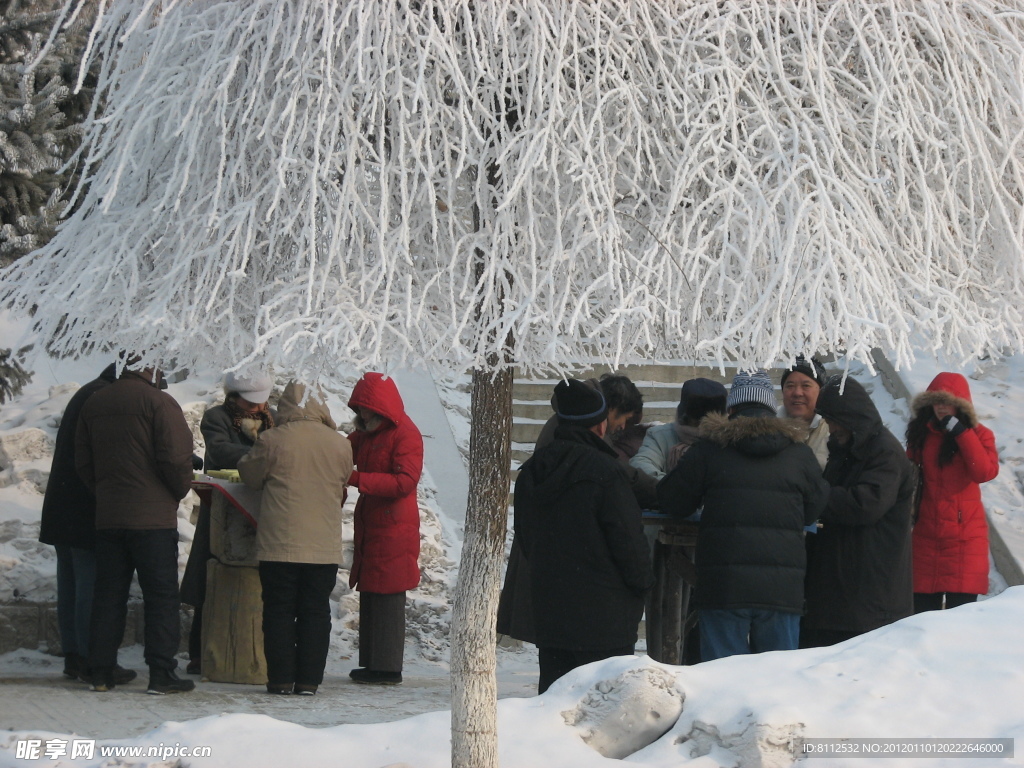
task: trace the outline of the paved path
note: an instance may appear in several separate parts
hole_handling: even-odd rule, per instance
[[[342,724],[386,722],[450,708],[449,678],[444,667],[417,662],[406,669],[402,686],[360,686],[346,677],[352,661],[332,660],[328,665],[325,682],[316,696],[272,696],[261,686],[199,682],[194,693],[152,697],[145,692],[146,676],[105,694],[90,692],[87,686],[62,677],[62,660],[31,650],[6,654],[0,663],[0,730],[69,733],[100,739],[113,739],[140,735],[167,721],[183,721],[227,713],[263,714],[279,720],[311,727],[324,727]],[[499,676],[499,698],[536,695],[536,654],[528,651],[514,654],[502,650],[503,660]],[[140,646],[122,649],[121,664],[140,671],[145,669]]]

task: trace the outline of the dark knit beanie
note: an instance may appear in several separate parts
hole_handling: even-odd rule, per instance
[[[556,413],[560,424],[577,426],[588,428],[604,421],[607,417],[607,408],[604,396],[600,388],[596,389],[579,380],[569,379],[558,383],[555,388]]]
[[[774,387],[768,374],[763,368],[752,372],[741,372],[734,377],[727,400],[727,407],[731,408],[746,404],[757,404],[770,409],[773,413],[777,413],[777,404],[774,392]]]
[[[794,364],[782,374],[781,383],[783,387],[789,375],[794,372],[798,372],[803,374],[814,380],[818,383],[819,387],[824,386],[828,376],[822,364],[813,358],[808,360],[802,354],[795,359]]]
[[[724,385],[719,382],[705,378],[696,378],[686,381],[682,386],[679,405],[677,409],[677,419],[681,424],[687,419],[696,423],[708,413],[715,411],[725,413],[727,391]]]

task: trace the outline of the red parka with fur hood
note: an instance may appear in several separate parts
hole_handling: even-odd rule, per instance
[[[985,594],[988,590],[989,557],[988,530],[979,484],[997,477],[999,466],[993,433],[978,422],[967,381],[961,374],[944,372],[939,374],[913,404],[914,420],[924,424],[924,438],[918,446],[909,435],[908,457],[921,468],[922,480],[919,514],[913,533],[913,588],[915,593],[953,592],[971,594]],[[968,428],[954,437],[945,431],[934,418],[932,409],[935,404],[947,404],[957,408],[957,417]],[[940,462],[940,451],[945,440],[955,440],[956,451],[947,463]]]
[[[404,404],[393,379],[378,373],[367,373],[357,383],[348,402],[351,409],[366,408],[384,419],[374,430],[368,432],[360,417],[356,419],[357,430],[350,434],[356,468],[349,482],[360,490],[354,516],[354,559],[350,575],[350,586],[361,591],[382,594],[394,594],[414,588],[419,582],[419,514],[416,492],[423,465],[423,444],[420,432],[404,411]]]

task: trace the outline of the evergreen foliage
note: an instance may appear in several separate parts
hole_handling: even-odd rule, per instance
[[[73,168],[64,167],[80,144],[83,121],[89,108],[94,77],[76,94],[73,87],[78,74],[77,61],[86,42],[87,27],[80,23],[69,27],[56,36],[42,60],[33,66],[58,16],[61,4],[58,0],[0,0],[0,129],[0,265],[4,265],[49,241],[78,179]]]
[[[24,386],[30,381],[33,372],[25,369],[22,361],[31,348],[30,346],[21,348],[16,352],[9,348],[0,350],[0,405],[19,394]]]

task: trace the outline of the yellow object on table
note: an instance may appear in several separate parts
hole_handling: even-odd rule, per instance
[[[214,478],[235,482],[241,482],[240,476],[237,470],[233,469],[229,469],[225,470],[211,470],[204,473],[207,475]]]

